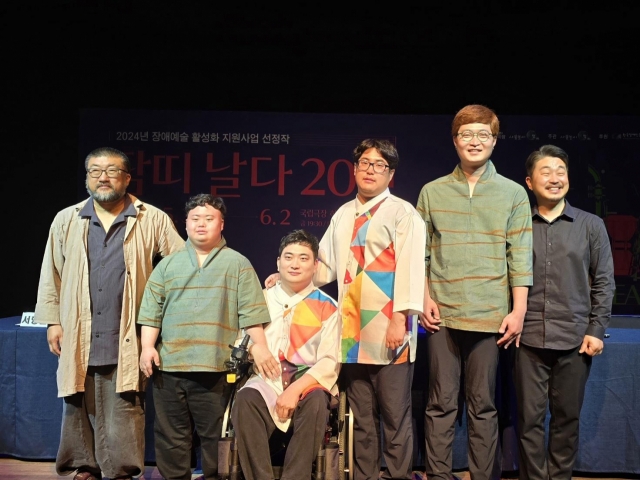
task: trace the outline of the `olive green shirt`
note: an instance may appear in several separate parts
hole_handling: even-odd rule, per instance
[[[160,370],[172,372],[225,371],[224,362],[229,359],[231,351],[230,345],[237,339],[240,329],[271,322],[259,280],[249,260],[237,252],[227,247],[223,237],[200,266],[191,242],[187,241],[185,248],[162,260],[153,271],[146,285],[138,317],[137,324],[160,328],[160,334],[156,346],[160,359]]]
[[[471,197],[467,179],[458,164],[453,173],[426,184],[419,195],[417,209],[425,221],[427,229],[426,254],[426,273],[432,299],[438,304],[442,326],[461,330],[483,332],[497,332],[504,318],[510,311],[511,287],[532,286],[532,229],[530,204],[524,187],[496,173],[493,163],[489,159],[486,169],[475,186]]]

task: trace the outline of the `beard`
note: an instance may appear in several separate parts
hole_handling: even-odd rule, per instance
[[[100,203],[109,203],[114,202],[120,199],[124,196],[125,192],[119,192],[114,189],[109,185],[112,189],[110,191],[102,193],[97,191],[98,186],[95,191],[91,190],[86,181],[85,183],[86,189],[89,195],[96,201]]]

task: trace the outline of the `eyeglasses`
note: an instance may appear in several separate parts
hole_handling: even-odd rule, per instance
[[[359,171],[367,171],[371,165],[375,173],[381,174],[385,172],[390,166],[382,162],[377,162],[373,163],[367,160],[359,160],[355,162],[357,167]]]
[[[102,172],[106,172],[107,176],[110,178],[115,178],[119,176],[120,172],[129,173],[128,171],[119,168],[113,167],[106,168],[108,169],[92,168],[86,171],[88,175],[93,178],[99,178],[102,174]]]
[[[455,135],[460,138],[463,142],[468,142],[472,140],[474,136],[477,137],[480,142],[484,143],[488,141],[495,136],[489,132],[484,130],[475,133],[471,131],[464,131]]]

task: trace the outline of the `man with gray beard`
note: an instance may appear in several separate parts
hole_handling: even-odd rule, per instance
[[[140,340],[136,327],[136,317],[143,291],[157,255],[164,257],[182,248],[185,243],[171,220],[164,212],[125,192],[131,179],[129,158],[123,152],[110,148],[100,148],[91,152],[85,160],[86,188],[91,198],[58,212],[51,226],[42,265],[35,314],[35,321],[48,325],[47,336],[50,351],[59,357],[57,377],[58,395],[64,399],[61,438],[56,460],[56,472],[62,476],[75,472],[74,480],[90,480],[100,478],[125,479],[144,474],[144,380],[139,371]]]

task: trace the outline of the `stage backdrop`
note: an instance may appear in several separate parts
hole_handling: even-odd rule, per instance
[[[81,111],[79,139],[79,177],[85,179],[83,160],[87,153],[98,147],[109,146],[125,151],[132,161],[132,179],[129,192],[169,213],[185,239],[184,202],[196,193],[209,193],[225,198],[228,210],[223,233],[229,245],[249,258],[262,281],[275,270],[279,239],[293,229],[304,228],[321,237],[334,211],[355,196],[352,150],[364,138],[384,138],[394,143],[399,151],[400,162],[391,186],[392,193],[415,204],[422,185],[452,171],[458,162],[450,131],[452,116],[321,114],[197,111],[108,110],[91,109]],[[640,238],[638,224],[640,213],[640,193],[637,182],[640,171],[640,117],[501,116],[501,129],[492,159],[499,173],[525,186],[524,162],[530,153],[544,144],[554,144],[567,150],[570,161],[570,190],[567,198],[573,205],[598,215],[605,220],[613,246],[617,288],[613,314],[640,315]],[[79,198],[86,198],[86,191],[79,189]],[[335,285],[327,290],[335,295]]]

